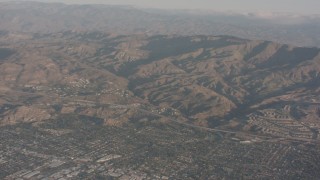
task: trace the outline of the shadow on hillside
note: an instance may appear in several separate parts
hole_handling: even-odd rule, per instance
[[[14,54],[14,51],[8,48],[0,48],[0,60],[3,60],[9,57],[13,54]]]
[[[185,53],[189,53],[201,48],[220,48],[232,45],[240,44],[243,43],[240,39],[232,37],[226,36],[221,36],[216,38],[218,39],[214,40],[208,40],[207,37],[203,36],[197,36],[194,38],[200,39],[200,41],[193,41],[193,37],[178,37],[168,38],[164,36],[158,36],[151,38],[150,41],[147,46],[143,48],[151,52],[149,59],[160,59],[172,56],[177,56]]]
[[[214,40],[210,39],[206,36],[197,36],[189,37],[185,36],[175,37],[170,37],[162,35],[158,35],[160,36],[155,36],[149,39],[149,43],[144,47],[142,49],[150,52],[149,57],[145,59],[133,62],[125,66],[122,70],[118,73],[126,77],[134,73],[139,66],[142,65],[166,58],[182,55],[186,53],[191,53],[201,48],[221,48],[226,47],[232,45],[242,44],[245,40],[239,38],[228,36],[224,36],[214,37]]]
[[[288,45],[284,45],[267,61],[259,65],[260,67],[265,68],[277,70],[277,69],[290,68],[296,67],[299,64],[305,61],[314,59],[319,53],[319,49],[315,48],[304,48],[298,47],[291,50],[290,51]]]
[[[252,49],[252,51],[251,51],[247,54],[244,56],[244,60],[246,61],[251,59],[252,58],[256,56],[265,50],[271,42],[267,41],[266,41],[262,43]]]

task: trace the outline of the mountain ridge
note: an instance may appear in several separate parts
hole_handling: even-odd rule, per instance
[[[259,105],[268,99],[284,95],[289,92],[307,90],[312,86],[316,91],[318,78],[317,73],[320,67],[318,63],[320,50],[316,48],[304,48],[278,44],[266,41],[251,41],[229,36],[162,36],[123,36],[113,37],[103,33],[78,33],[62,32],[44,36],[34,35],[17,46],[35,48],[40,50],[42,46],[46,50],[28,54],[26,49],[14,54],[16,60],[9,56],[2,59],[2,89],[17,87],[18,82],[22,86],[32,86],[44,84],[60,84],[59,81],[67,84],[82,76],[84,80],[91,76],[87,81],[82,82],[83,86],[92,81],[98,84],[91,88],[106,87],[103,83],[103,75],[111,79],[111,83],[117,83],[121,89],[144,102],[157,106],[176,109],[186,118],[196,122],[201,121],[211,123],[217,121],[224,121],[236,118],[239,112],[252,111],[252,106],[258,106],[253,109],[259,109]],[[11,40],[15,41],[12,35],[3,35],[7,43]],[[23,61],[19,63],[18,56],[24,57]],[[37,63],[31,66],[31,59]],[[98,77],[93,72],[100,72]],[[69,67],[63,71],[61,67]],[[68,44],[61,43],[69,40]],[[83,74],[88,74],[86,78]],[[250,114],[245,114],[242,118]]]

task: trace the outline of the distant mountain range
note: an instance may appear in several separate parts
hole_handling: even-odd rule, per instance
[[[89,5],[68,5],[57,3],[50,4],[33,2],[16,2],[6,3],[4,2],[0,4],[0,24],[1,30],[25,32],[57,32],[65,30],[86,31],[102,31],[110,33],[125,34],[130,34],[147,33],[151,35],[162,34],[201,35],[230,35],[248,39],[255,39],[275,41],[281,43],[290,44],[298,46],[320,46],[320,20],[319,15],[299,15],[287,13],[268,13],[264,12],[252,13],[243,13],[223,12],[170,10],[143,9],[139,9],[127,6]]]

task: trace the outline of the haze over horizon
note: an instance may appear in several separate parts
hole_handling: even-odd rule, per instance
[[[239,1],[227,0],[223,1],[215,0],[204,0],[200,1],[192,0],[188,0],[188,2],[181,0],[169,1],[171,0],[152,0],[154,1],[146,0],[89,0],[91,1],[85,0],[37,0],[35,1],[48,2],[61,2],[69,4],[99,4],[122,5],[127,5],[146,8],[172,9],[202,9],[206,10],[229,11],[252,12],[252,11],[275,12],[284,12],[304,14],[319,14],[320,1],[316,0],[274,0],[265,1],[259,0],[243,0]],[[11,0],[1,0],[2,2]]]

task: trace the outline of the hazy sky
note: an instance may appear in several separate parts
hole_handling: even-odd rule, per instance
[[[223,10],[246,11],[265,11],[288,12],[320,14],[320,0],[41,0],[49,2],[56,1],[71,3],[98,3],[111,4],[132,5],[140,7],[166,8],[181,9],[204,9]]]

